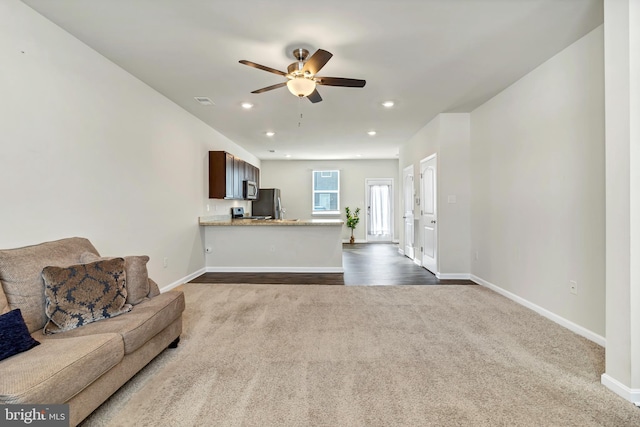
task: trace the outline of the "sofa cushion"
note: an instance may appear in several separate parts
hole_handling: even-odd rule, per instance
[[[2,285],[0,282],[0,314],[3,314],[8,312],[11,311],[10,307],[3,290]]]
[[[160,295],[159,287],[156,282],[149,278],[149,288],[150,288],[148,296],[149,298],[153,298],[158,295]]]
[[[147,267],[146,265],[149,260],[148,256],[145,255],[141,256],[124,256],[125,264],[126,280],[127,296],[126,303],[134,305],[139,304],[148,296],[150,288]],[[102,258],[91,252],[86,252],[81,255],[81,262],[86,263],[93,262],[102,259],[109,259],[107,258]]]
[[[49,319],[44,329],[44,334],[57,333],[72,329],[103,319],[114,317],[131,310],[131,305],[126,304],[126,296],[124,262],[124,258],[115,258],[96,261],[91,263],[74,265],[67,267],[48,266],[43,269],[42,276],[45,283],[46,313]]]
[[[53,265],[64,266],[78,263],[82,252],[99,253],[87,239],[74,237],[21,248],[0,250],[0,281],[11,309],[20,308],[30,333],[42,329],[47,320],[45,313],[45,306],[44,285],[41,274],[44,267]]]
[[[184,294],[180,291],[169,291],[147,300],[133,307],[130,312],[117,317],[100,321],[60,334],[47,336],[53,339],[57,338],[76,337],[95,334],[112,333],[117,333],[121,335],[124,342],[125,354],[130,354],[139,348],[178,318],[184,310],[185,306]]]
[[[101,334],[88,336],[59,339],[48,339],[52,336],[42,336],[40,345],[21,355],[0,361],[0,404],[36,403],[49,404],[58,404],[66,402],[122,360],[124,353],[122,338],[117,334]]]
[[[32,338],[30,334],[19,309],[15,309],[7,313],[0,315],[0,361],[31,349],[40,343]]]

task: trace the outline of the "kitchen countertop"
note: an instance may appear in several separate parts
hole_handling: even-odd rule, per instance
[[[203,226],[332,226],[336,225],[341,226],[345,222],[340,219],[322,219],[318,218],[310,219],[222,219],[213,219],[206,217],[199,217],[199,224]]]

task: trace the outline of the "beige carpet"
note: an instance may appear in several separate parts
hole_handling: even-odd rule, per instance
[[[478,286],[347,287],[303,285],[232,285],[188,284],[183,287],[187,301],[184,330],[179,349],[164,352],[84,422],[83,426],[496,426],[640,426],[640,410],[600,385],[604,364],[604,349],[491,291]]]

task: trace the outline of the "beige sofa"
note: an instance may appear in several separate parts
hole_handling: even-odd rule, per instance
[[[30,334],[41,344],[31,349],[0,361],[0,404],[47,404],[68,403],[70,408],[70,426],[78,424],[155,357],[168,347],[177,345],[182,329],[182,315],[185,305],[183,292],[176,290],[160,293],[156,284],[148,278],[149,292],[126,313],[91,323],[60,333],[45,336],[43,329],[48,319],[45,312],[46,304],[42,271],[46,266],[68,266],[82,263],[81,258],[100,255],[90,242],[83,238],[70,238],[17,249],[0,250],[0,315],[19,307]],[[146,265],[144,271],[146,280]]]

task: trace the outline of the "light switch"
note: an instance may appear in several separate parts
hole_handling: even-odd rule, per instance
[[[448,198],[448,203],[452,204],[453,203],[457,203],[457,199],[455,195],[449,195]]]

